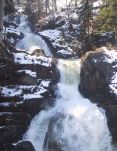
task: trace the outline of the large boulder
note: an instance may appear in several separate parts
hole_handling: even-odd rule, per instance
[[[117,140],[117,96],[117,51],[115,50],[108,50],[108,49],[103,47],[103,48],[98,51],[94,52],[89,52],[83,57],[82,62],[80,77],[80,81],[79,88],[80,91],[83,95],[84,96],[88,98],[92,101],[96,103],[100,106],[104,108],[106,111],[107,118],[109,127],[114,139]]]
[[[27,114],[22,112],[16,113],[2,112],[4,113],[0,113],[0,137],[1,135],[0,140],[0,144],[1,144],[0,148],[1,148],[6,144],[12,143],[19,139],[21,139],[22,136],[27,129],[28,126],[30,122],[30,116]]]
[[[12,143],[18,141],[20,138],[21,140],[22,135],[26,132],[27,128],[27,126],[25,125],[11,125],[13,126],[1,127],[0,130],[0,136],[1,136],[0,140],[0,144],[1,144],[0,148],[4,147],[4,145]]]
[[[107,50],[106,48],[102,48],[102,50],[94,52],[89,52],[84,56],[82,60],[82,64],[80,76],[80,80],[79,89],[82,94],[87,97],[94,101],[96,100],[97,103],[97,101],[104,105],[106,103],[111,102],[111,104],[117,104],[117,80],[116,82],[117,76],[116,74],[117,70],[117,51],[115,50]]]

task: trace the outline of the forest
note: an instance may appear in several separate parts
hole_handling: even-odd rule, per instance
[[[0,0],[0,151],[117,151],[117,0]]]

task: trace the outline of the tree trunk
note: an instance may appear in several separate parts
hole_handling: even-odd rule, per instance
[[[4,10],[5,0],[0,0],[0,45],[2,43],[3,33],[3,24]]]

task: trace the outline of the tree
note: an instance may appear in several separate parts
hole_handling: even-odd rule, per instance
[[[0,0],[0,45],[2,43],[3,33],[3,23],[4,11],[4,7],[5,1],[4,0]]]
[[[106,7],[104,7],[100,10],[99,15],[97,18],[97,23],[96,21],[97,25],[97,30],[105,32],[105,31],[110,32],[108,31],[112,31],[116,33],[117,33],[117,0],[108,0],[107,3]]]
[[[82,0],[81,3],[81,5],[79,13],[79,20],[80,28],[80,32],[84,39],[86,38],[84,37],[89,37],[90,33],[90,29],[92,17],[92,2],[94,1],[90,0]]]

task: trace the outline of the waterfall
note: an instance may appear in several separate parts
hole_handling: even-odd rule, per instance
[[[58,84],[58,97],[55,106],[46,110],[42,111],[37,115],[35,117],[32,121],[28,131],[27,132],[24,136],[24,140],[28,140],[31,141],[37,151],[112,151],[111,141],[111,137],[107,124],[105,113],[103,109],[97,107],[96,104],[91,103],[90,100],[86,99],[82,97],[78,90],[78,85],[80,78],[80,60],[59,60],[58,64],[58,68],[60,72],[61,76],[60,82]]]
[[[42,38],[41,36],[37,35],[36,35],[33,33],[32,33],[30,28],[28,24],[27,16],[23,15],[20,17],[20,23],[17,29],[24,34],[24,38],[19,41],[16,45],[16,48],[19,49],[25,50],[29,51],[31,48],[31,47],[35,48],[34,47],[40,48],[45,51],[46,56],[52,56],[52,54],[49,48],[45,42]]]

